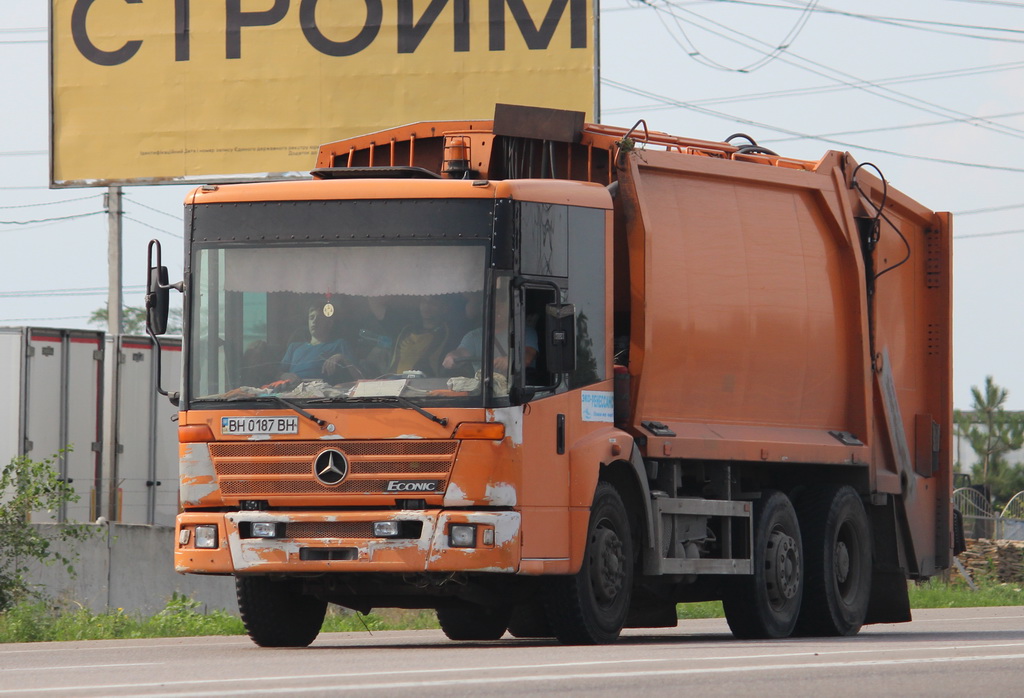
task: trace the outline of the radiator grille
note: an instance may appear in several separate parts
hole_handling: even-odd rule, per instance
[[[293,522],[286,525],[286,532],[284,537],[295,539],[319,539],[342,538],[368,539],[373,537],[372,522],[366,521],[355,521],[351,522]]]
[[[431,494],[444,493],[458,446],[458,441],[410,440],[391,441],[275,442],[224,442],[210,444],[210,452],[222,493],[227,496],[242,498],[264,498],[276,495],[372,494],[385,494],[388,481],[414,479],[418,482],[432,482]],[[348,475],[340,485],[329,487],[322,484],[313,477],[313,463],[318,454],[328,449],[335,449],[345,454],[349,464]]]

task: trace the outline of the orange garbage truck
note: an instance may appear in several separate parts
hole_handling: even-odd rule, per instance
[[[837,151],[812,161],[780,157],[741,133],[720,142],[669,136],[640,123],[629,129],[586,123],[580,113],[498,104],[492,120],[419,123],[323,145],[309,180],[199,186],[187,196],[184,281],[171,285],[155,241],[149,251],[148,323],[155,336],[164,330],[170,289],[185,293],[184,377],[179,402],[180,498],[173,560],[178,573],[235,576],[240,614],[256,645],[304,647],[316,639],[329,602],[365,613],[375,608],[435,609],[442,629],[454,641],[543,636],[578,645],[613,642],[623,628],[674,627],[680,602],[721,599],[731,632],[739,638],[851,635],[864,624],[910,620],[907,583],[948,569],[954,544],[951,502],[951,216],[933,212],[892,187],[874,166]]]

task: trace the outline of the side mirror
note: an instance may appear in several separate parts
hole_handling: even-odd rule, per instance
[[[162,350],[157,336],[165,333],[169,314],[169,292],[172,288],[181,293],[185,292],[183,282],[168,284],[168,271],[161,261],[162,253],[159,241],[154,239],[149,242],[147,253],[148,263],[147,293],[145,297],[146,319],[146,327],[148,334],[152,337],[155,347],[157,384],[156,389],[158,393],[168,397],[176,407],[179,403],[179,394],[176,392],[172,394],[162,388],[160,380],[161,372],[161,356]]]
[[[549,373],[558,374],[569,373],[575,370],[576,364],[575,306],[571,304],[554,303],[546,305],[544,320],[544,337],[546,364],[546,369]]]
[[[169,311],[169,294],[168,271],[166,266],[158,266],[149,268],[149,275],[145,300],[147,332],[154,335],[161,335],[166,333]]]

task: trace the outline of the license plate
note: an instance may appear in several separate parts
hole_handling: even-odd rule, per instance
[[[222,417],[221,428],[223,435],[245,435],[298,434],[298,416],[279,416],[277,417]]]

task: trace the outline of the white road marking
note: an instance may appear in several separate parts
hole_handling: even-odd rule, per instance
[[[795,671],[806,670],[859,668],[898,665],[927,664],[941,662],[997,661],[1011,659],[1024,659],[1024,654],[960,657],[937,657],[931,658],[802,664],[768,665],[749,667],[730,667],[643,671],[606,672],[592,674],[553,674],[528,676],[457,678],[441,680],[351,684],[341,684],[331,683],[318,686],[298,685],[275,689],[261,687],[258,694],[263,695],[317,691],[340,692],[446,687],[528,682],[647,678],[654,676],[675,676],[708,674]],[[225,690],[226,691],[151,694],[139,694],[151,698],[195,698],[237,695],[251,696],[251,689]]]
[[[66,670],[73,669],[77,670],[88,669],[100,669],[162,665],[167,662],[139,662],[136,663],[98,664],[90,665],[56,665],[41,667],[24,667],[2,668],[3,673],[19,671],[33,671],[31,672]]]
[[[680,675],[742,671],[773,671],[780,667],[800,668],[881,666],[895,664],[930,663],[940,661],[971,661],[1024,658],[1023,654],[961,657],[929,657],[917,659],[877,660],[842,662],[747,666],[707,667],[684,669],[660,669],[615,672],[503,677],[490,677],[398,682],[382,684],[364,684],[340,686],[334,683],[320,687],[301,686],[301,690],[354,690],[358,688],[400,688],[418,686],[425,687],[527,680],[532,681],[567,678],[607,678],[658,675]],[[515,671],[613,665],[646,664],[685,661],[720,661],[812,657],[872,653],[879,649],[780,653],[770,653],[755,655],[727,655],[715,657],[685,657],[602,660],[577,662],[476,666],[472,667],[394,670],[388,672],[388,676],[403,675],[450,673]],[[39,687],[31,689],[0,689],[0,694],[84,691],[103,691],[117,689],[136,689],[196,685],[231,684],[235,685],[256,682],[352,679],[381,676],[380,671],[312,674],[180,680],[140,683]],[[951,646],[898,648],[902,651],[948,651],[1024,647],[1024,642],[1010,643],[966,644]],[[228,690],[224,692],[173,694],[165,695],[228,695],[251,691],[251,689]],[[287,689],[270,689],[260,686],[259,693],[297,691],[294,685]]]
[[[110,641],[92,641],[75,641],[74,652],[108,650],[115,646],[118,651],[137,649],[161,649],[171,647],[184,647],[188,644],[184,642],[164,643],[156,642],[144,645],[116,645],[106,644]],[[55,643],[37,643],[45,646],[14,650],[0,649],[0,656],[4,655],[23,654],[65,653],[69,649],[68,645],[70,641],[65,641],[58,647],[51,646]],[[236,645],[243,644],[239,641],[230,642],[202,643],[202,647],[211,647],[225,645]],[[198,638],[185,637],[176,639],[183,640],[194,640]]]

